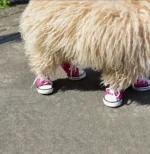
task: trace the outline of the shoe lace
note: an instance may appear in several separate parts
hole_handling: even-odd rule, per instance
[[[149,80],[145,77],[141,77],[143,78],[138,78],[138,81],[141,83],[148,81]]]
[[[35,84],[38,78],[39,80],[40,78],[41,83],[43,81],[45,81],[44,85],[45,84],[47,83],[45,82],[51,82],[49,78],[50,77],[47,77],[40,75],[38,76],[37,76],[33,82],[33,83],[31,87],[32,88]]]
[[[106,91],[110,92],[113,96],[118,97],[119,97],[120,93],[120,91],[113,88],[114,87],[108,87],[110,88],[106,88]]]
[[[76,68],[78,67],[71,65],[69,69],[70,73],[70,75],[71,79],[73,75],[72,76],[73,72],[74,72],[78,69]]]

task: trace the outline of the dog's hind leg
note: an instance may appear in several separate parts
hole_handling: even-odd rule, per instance
[[[56,67],[61,64],[60,59],[60,58],[57,53],[53,54],[52,53],[50,54],[45,54],[44,52],[40,53],[42,52],[38,53],[39,52],[33,52],[29,55],[28,56],[29,60],[29,64],[31,68],[31,71],[37,76],[42,74],[43,75],[48,76],[55,73]]]
[[[44,52],[33,52],[32,50],[28,56],[29,60],[29,64],[31,68],[31,71],[36,75],[36,79],[35,79],[34,83],[36,86],[37,92],[41,94],[51,94],[53,91],[53,84],[52,80],[51,75],[54,74],[57,67],[57,66],[61,64],[61,55],[56,54],[58,53],[52,54],[47,54]]]
[[[104,85],[110,87],[106,88],[105,97],[104,95],[103,101],[106,106],[113,107],[117,107],[121,105],[122,103],[122,98],[123,90],[127,88],[131,83],[133,81],[129,79],[131,78],[126,76],[128,75],[124,75],[123,72],[119,71],[111,70],[107,71],[104,71],[102,75]]]

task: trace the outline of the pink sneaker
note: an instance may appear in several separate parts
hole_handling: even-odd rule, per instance
[[[35,80],[36,88],[38,93],[46,95],[47,94],[51,94],[53,91],[53,84],[51,80],[49,79],[51,78],[47,78],[43,76],[38,76]]]
[[[80,80],[86,77],[86,75],[85,71],[77,67],[73,66],[69,64],[65,64],[61,66],[62,68],[65,72],[70,80]]]
[[[145,91],[150,90],[150,80],[146,78],[141,79],[139,78],[136,82],[135,84],[134,82],[133,89],[134,89],[138,91]]]
[[[111,87],[107,88],[106,89],[105,95],[103,99],[103,103],[107,106],[112,107],[117,107],[121,105],[122,103],[122,91],[119,91],[115,90]]]

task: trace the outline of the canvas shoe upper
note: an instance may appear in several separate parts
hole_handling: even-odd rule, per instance
[[[43,76],[39,76],[35,79],[36,89],[37,87],[37,92],[41,94],[49,94],[53,92],[53,84],[49,77],[47,78]]]
[[[117,107],[121,105],[122,103],[122,91],[119,91],[115,90],[111,87],[107,88],[106,87],[105,95],[103,99],[103,101],[106,106],[113,107]]]
[[[144,77],[145,78],[138,78],[136,82],[134,83],[133,88],[134,89],[138,91],[145,91],[150,90],[150,80]]]
[[[65,64],[61,66],[62,68],[65,72],[70,80],[80,80],[86,77],[86,75],[85,71],[75,66],[73,66],[69,64]]]

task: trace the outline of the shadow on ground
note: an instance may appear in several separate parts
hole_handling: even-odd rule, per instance
[[[54,92],[56,92],[60,90],[63,91],[73,90],[88,91],[94,91],[103,90],[106,88],[101,86],[100,85],[100,72],[96,72],[90,69],[85,69],[87,75],[85,79],[82,79],[82,81],[72,81],[67,78],[63,79],[58,79],[54,81],[54,86],[56,87]]]
[[[12,6],[17,5],[21,5],[26,4],[30,1],[28,0],[9,0],[10,2],[11,7]]]
[[[21,36],[19,32],[14,33],[1,36],[0,37],[0,44],[3,44],[8,42],[15,41],[20,42],[21,40]]]
[[[85,91],[105,91],[105,87],[101,85],[100,84],[101,81],[100,80],[101,73],[100,72],[96,72],[90,69],[86,69],[87,77],[81,81],[75,81],[73,82],[68,79],[69,78],[62,79],[58,79],[54,81],[54,86],[55,88],[54,93],[56,93],[61,90],[62,91],[74,90]],[[134,102],[135,104],[135,102],[140,105],[150,105],[150,91],[142,92],[135,91],[132,87],[130,87],[124,91],[123,96],[123,105],[129,105]]]
[[[123,97],[124,95],[124,104],[129,105],[134,102],[135,102],[140,105],[150,105],[150,91],[140,92],[133,89],[131,88],[133,87],[130,87],[125,91]]]

